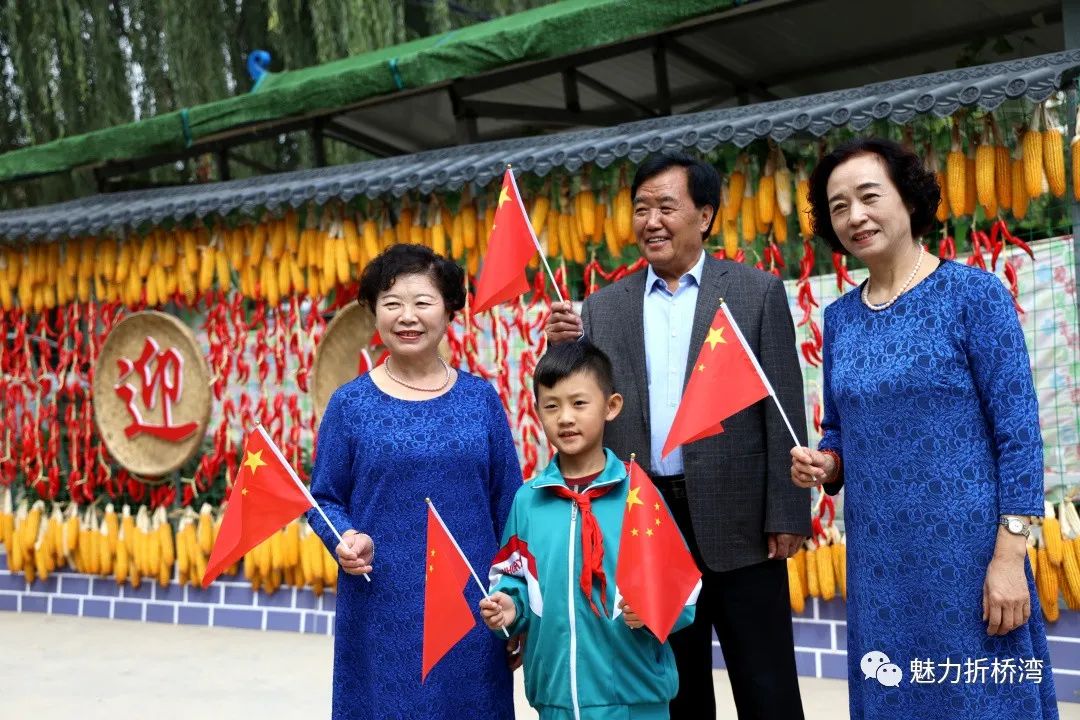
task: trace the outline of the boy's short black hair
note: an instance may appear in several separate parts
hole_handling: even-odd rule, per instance
[[[556,345],[551,345],[539,361],[534,372],[534,394],[538,400],[540,387],[552,388],[560,381],[578,372],[586,371],[596,380],[606,398],[615,393],[612,364],[607,355],[589,341],[584,338],[576,342],[568,342]]]

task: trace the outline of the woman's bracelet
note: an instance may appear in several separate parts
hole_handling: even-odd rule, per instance
[[[834,460],[834,471],[831,478],[823,480],[823,484],[830,484],[836,482],[842,475],[843,464],[840,456],[836,451],[829,449],[820,451],[824,454],[831,456]]]

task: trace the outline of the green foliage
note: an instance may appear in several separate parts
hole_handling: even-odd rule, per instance
[[[193,0],[37,0],[33,2],[0,2],[0,153],[116,125],[250,91],[252,84],[246,69],[247,55],[257,48],[272,53],[271,70],[295,69],[343,58],[546,4],[552,0]],[[91,193],[96,189],[90,173],[51,177],[0,189],[0,208],[38,205]],[[281,171],[314,165],[310,139],[297,135],[280,142],[266,140],[243,149],[245,157]],[[132,179],[141,184],[173,184],[191,182],[207,171],[191,162],[160,168]],[[366,159],[352,147],[327,143],[327,161],[334,164]],[[234,162],[234,178],[252,172]]]

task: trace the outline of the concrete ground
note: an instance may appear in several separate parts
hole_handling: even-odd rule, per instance
[[[333,638],[324,636],[132,622],[26,613],[0,613],[0,718],[43,720],[122,720],[144,716],[157,720],[247,717],[268,720],[329,717]],[[800,678],[807,720],[848,718],[845,681]],[[736,718],[725,672],[716,672],[718,718]],[[524,700],[520,671],[516,674],[518,718],[537,717]],[[1061,720],[1080,720],[1080,704],[1061,704]]]

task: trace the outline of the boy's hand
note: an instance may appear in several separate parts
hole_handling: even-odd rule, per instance
[[[624,619],[628,627],[632,629],[638,629],[644,626],[643,622],[640,618],[623,599],[619,602],[619,607],[623,614]]]
[[[360,575],[372,572],[372,566],[374,550],[374,544],[370,536],[351,529],[342,534],[342,541],[336,548],[337,559],[344,572],[351,575]]]
[[[523,665],[524,650],[527,633],[521,633],[510,638],[507,642],[506,648],[507,656],[507,663],[511,673]]]
[[[503,592],[495,592],[488,597],[480,601],[479,605],[482,617],[489,628],[495,630],[507,627],[516,620],[516,608],[511,598]]]

